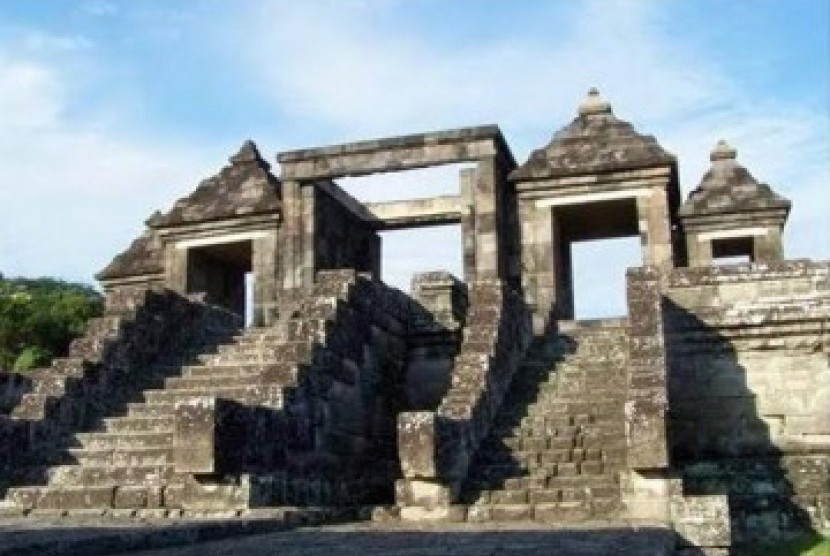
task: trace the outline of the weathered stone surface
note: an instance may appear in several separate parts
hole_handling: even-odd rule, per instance
[[[602,100],[596,90],[592,89],[586,100],[580,107],[578,116],[573,122],[556,133],[551,141],[545,148],[534,151],[527,162],[511,173],[510,178],[515,181],[574,175],[581,175],[612,170],[640,168],[674,163],[675,158],[664,150],[653,137],[638,134],[631,124],[615,118],[609,104]]]
[[[186,473],[212,473],[217,471],[216,458],[216,431],[217,419],[215,398],[201,398],[195,397],[175,403],[174,456],[174,463],[176,471]]]
[[[270,165],[262,159],[253,141],[246,141],[237,153],[229,158],[230,165],[226,166],[216,175],[202,182],[192,194],[177,201],[171,210],[164,214],[158,213],[150,217],[148,224],[151,228],[156,228],[231,218],[237,216],[278,212],[281,207],[280,182],[269,171]]]

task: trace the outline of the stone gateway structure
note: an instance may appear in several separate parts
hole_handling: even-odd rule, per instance
[[[106,310],[53,366],[25,375],[2,375],[0,385],[0,474],[5,515],[192,516],[249,514],[263,508],[298,508],[378,520],[500,522],[657,524],[674,532],[665,553],[724,555],[753,543],[830,527],[830,262],[785,261],[781,237],[791,204],[741,166],[735,149],[720,141],[711,153],[712,167],[683,202],[676,158],[624,120],[592,89],[573,121],[519,165],[497,126],[475,127],[280,153],[276,173],[249,140],[214,177],[146,221],[146,231],[97,275],[107,296]],[[639,235],[643,266],[627,270],[627,315],[612,319],[574,321],[572,245],[576,241]],[[463,277],[433,270],[416,275],[407,294],[380,281],[381,231],[451,223],[462,229]],[[338,186],[336,179],[463,162],[456,195],[361,204]],[[744,255],[744,263],[716,264],[720,258]]]

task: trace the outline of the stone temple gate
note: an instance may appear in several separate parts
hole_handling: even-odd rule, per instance
[[[97,275],[107,295],[107,310],[63,358],[25,380],[8,375],[0,383],[0,443],[0,468],[7,486],[2,510],[7,514],[95,512],[116,516],[238,515],[264,508],[304,508],[379,520],[657,523],[669,533],[665,554],[723,554],[764,537],[777,537],[830,525],[830,262],[785,261],[781,237],[791,204],[739,165],[736,150],[720,141],[711,153],[712,167],[683,202],[676,159],[651,136],[640,133],[592,89],[571,122],[519,165],[497,126],[482,126],[279,153],[277,174],[249,140],[220,171],[166,211],[150,215],[145,232]],[[572,244],[579,241],[639,235],[643,265],[627,271],[627,316],[582,322],[574,319]],[[416,275],[407,294],[380,281],[381,231],[458,223],[462,229],[463,277],[436,270]],[[459,171],[457,195],[362,204],[337,185],[336,179],[458,163],[471,165]],[[252,283],[252,326],[242,328],[247,283]]]

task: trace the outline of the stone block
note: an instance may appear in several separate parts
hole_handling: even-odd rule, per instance
[[[491,519],[495,521],[525,521],[533,519],[533,507],[527,504],[499,504],[497,505],[492,505],[490,511]]]
[[[174,454],[174,464],[177,471],[185,473],[211,473],[216,471],[217,418],[216,411],[216,399],[212,397],[200,397],[177,402],[175,407]]]
[[[720,494],[712,496],[672,496],[670,502],[671,513],[673,525],[683,545],[703,547],[727,547],[731,545],[731,535],[728,497]]]
[[[436,455],[436,431],[435,414],[431,412],[407,412],[399,415],[398,420],[398,452],[404,477],[412,478],[417,477],[435,477],[438,470],[435,459]]]
[[[112,506],[117,509],[129,508],[133,509],[149,507],[148,492],[147,487],[139,487],[119,486],[115,488]]]
[[[186,478],[181,496],[181,507],[186,511],[234,511],[248,508],[250,499],[250,483],[247,477],[243,476],[239,482],[228,484],[204,482],[191,477]]]

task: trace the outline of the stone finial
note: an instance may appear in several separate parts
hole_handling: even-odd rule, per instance
[[[230,157],[229,161],[233,164],[253,162],[257,162],[262,160],[259,152],[254,142],[249,139],[244,142],[237,153]]]
[[[151,214],[145,221],[146,225],[151,227],[159,223],[163,216],[162,211],[157,210]]]
[[[735,160],[737,153],[736,149],[729,145],[725,140],[721,139],[717,143],[710,155],[710,160],[713,162],[721,160]]]
[[[592,87],[579,107],[579,115],[584,116],[604,114],[609,114],[612,112],[610,103],[602,99],[598,90]]]

